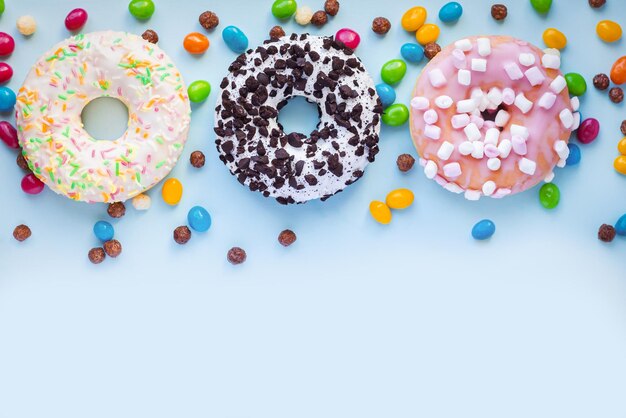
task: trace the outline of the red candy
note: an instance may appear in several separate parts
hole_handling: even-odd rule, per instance
[[[87,20],[88,16],[87,12],[81,8],[76,8],[69,12],[65,20],[65,24],[66,28],[70,31],[76,31],[82,28],[85,24]]]
[[[357,48],[360,42],[360,38],[359,34],[351,29],[347,28],[343,28],[338,31],[335,36],[335,39],[340,41],[344,43],[348,47],[354,50]]]
[[[577,132],[577,136],[579,141],[584,144],[588,144],[594,141],[597,137],[599,133],[600,127],[599,121],[593,118],[588,118],[583,121],[580,125]]]
[[[12,126],[9,122],[5,121],[0,121],[0,139],[9,147],[14,149],[18,149],[19,147],[17,132],[16,128]]]
[[[4,83],[9,81],[12,77],[13,75],[13,71],[12,67],[8,64],[3,62],[0,62],[0,83]]]
[[[21,184],[22,189],[25,193],[33,195],[38,194],[42,192],[44,188],[44,183],[36,177],[33,173],[29,173],[22,179]]]
[[[0,32],[0,56],[7,56],[11,54],[14,50],[15,46],[15,42],[12,36],[4,32]]]

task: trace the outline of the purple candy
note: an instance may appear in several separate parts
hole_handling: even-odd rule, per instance
[[[594,141],[597,137],[600,129],[600,125],[597,119],[593,118],[588,118],[583,121],[580,125],[577,132],[577,136],[579,141],[584,144],[588,144]]]

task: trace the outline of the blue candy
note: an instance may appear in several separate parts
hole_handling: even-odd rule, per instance
[[[394,88],[389,85],[385,83],[381,83],[376,86],[376,90],[381,100],[383,107],[389,106],[395,102],[396,98],[396,94]]]
[[[238,53],[242,53],[246,51],[248,47],[248,39],[246,35],[239,28],[235,26],[227,26],[222,32],[222,37],[227,46],[234,52]]]
[[[13,90],[7,87],[0,87],[0,111],[5,112],[12,111],[16,103],[16,95]]]
[[[413,63],[417,63],[421,61],[424,56],[424,52],[423,48],[419,45],[414,43],[405,43],[401,48],[401,54],[404,59],[409,62]]]
[[[626,236],[626,214],[625,214],[619,218],[615,225],[615,230],[617,234],[618,235],[622,236]]]
[[[567,159],[566,160],[566,165],[571,166],[571,165],[575,165],[579,163],[581,159],[581,152],[579,146],[575,144],[571,143],[568,144],[569,151],[569,155]]]
[[[475,224],[472,230],[472,237],[477,240],[485,240],[491,237],[495,232],[496,228],[494,223],[490,220],[484,219]]]
[[[114,236],[114,229],[112,225],[108,222],[104,221],[99,221],[94,224],[93,231],[95,235],[100,241],[104,242],[112,240]]]
[[[211,217],[207,210],[200,206],[195,206],[190,209],[188,213],[188,222],[190,227],[194,230],[200,232],[204,232],[208,231],[211,225]]]
[[[449,23],[450,22],[454,22],[458,20],[461,16],[463,12],[462,6],[457,2],[450,2],[441,7],[439,14],[439,19],[443,22]]]

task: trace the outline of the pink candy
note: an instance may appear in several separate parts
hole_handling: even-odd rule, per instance
[[[0,32],[0,56],[4,57],[10,55],[14,50],[15,46],[15,42],[12,36],[4,32]]]
[[[600,127],[599,121],[593,118],[588,118],[583,121],[580,125],[577,132],[577,136],[579,141],[584,144],[588,144],[594,141],[597,137],[599,133]]]
[[[81,8],[77,8],[70,11],[65,19],[65,25],[68,30],[73,31],[78,30],[84,26],[87,20],[88,16],[87,12]]]
[[[335,36],[335,39],[340,41],[344,43],[348,47],[354,50],[357,48],[360,42],[360,38],[359,34],[351,29],[347,28],[343,28],[338,31]]]
[[[43,182],[36,177],[33,173],[29,173],[22,179],[21,184],[22,189],[25,193],[33,195],[41,193],[45,187]]]
[[[12,126],[9,122],[5,121],[0,121],[0,139],[10,148],[15,149],[19,148],[18,138],[16,128]]]
[[[13,72],[12,68],[9,64],[2,62],[0,62],[0,83],[4,83],[9,81],[12,77],[13,76]]]

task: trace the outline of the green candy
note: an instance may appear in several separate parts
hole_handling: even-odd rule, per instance
[[[187,92],[188,92],[189,99],[191,102],[198,103],[205,101],[208,97],[211,90],[211,86],[209,82],[202,80],[198,80],[191,83],[188,88]]]
[[[538,12],[543,14],[548,13],[550,9],[552,4],[552,0],[530,0],[532,7]]]
[[[155,6],[152,0],[131,0],[128,7],[131,14],[136,18],[142,20],[146,20],[150,18],[153,14],[155,10]]]
[[[398,59],[394,59],[389,61],[382,66],[381,73],[381,77],[384,82],[391,85],[400,82],[406,73],[407,68],[406,63],[402,60]]]
[[[290,17],[295,13],[297,8],[297,4],[295,0],[275,0],[272,6],[272,14],[277,18],[282,19],[286,19]]]
[[[5,9],[5,2],[4,0],[0,0],[0,15],[4,13]]]
[[[559,203],[560,199],[560,190],[555,184],[551,183],[545,183],[541,188],[539,192],[539,196],[540,202],[543,207],[547,209],[552,209],[556,207]]]
[[[587,89],[587,85],[585,80],[580,74],[576,73],[568,73],[564,76],[567,83],[568,89],[570,94],[576,96],[580,96],[584,94]]]
[[[396,103],[386,108],[382,116],[382,121],[386,124],[390,126],[400,126],[406,123],[409,117],[409,111],[407,107],[403,104]]]

